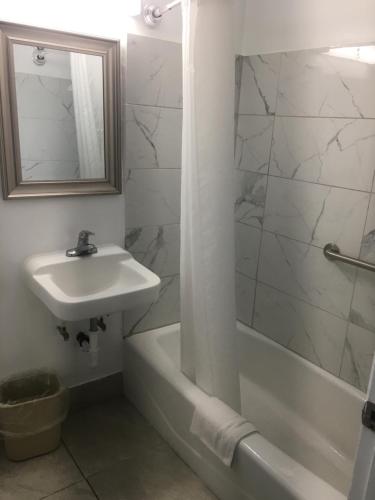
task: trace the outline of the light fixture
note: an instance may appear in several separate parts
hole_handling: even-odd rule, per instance
[[[126,4],[126,11],[128,16],[133,16],[133,17],[141,14],[142,7],[141,3],[142,4],[141,0],[123,0]]]
[[[348,59],[363,63],[370,64],[375,64],[375,48],[374,44],[369,46],[350,47],[336,48],[330,49],[326,54],[330,56]]]

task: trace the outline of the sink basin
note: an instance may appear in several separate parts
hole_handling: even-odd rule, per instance
[[[75,321],[126,310],[139,306],[150,304],[157,299],[160,286],[160,278],[135,260],[130,253],[115,245],[98,246],[98,253],[83,257],[66,257],[65,251],[61,251],[35,255],[25,259],[24,268],[27,283],[29,287],[57,318],[67,321]]]

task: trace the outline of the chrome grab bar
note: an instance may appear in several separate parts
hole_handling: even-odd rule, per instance
[[[375,265],[368,262],[364,261],[348,256],[341,254],[340,250],[338,246],[332,243],[329,243],[324,247],[323,252],[326,258],[330,260],[335,260],[339,261],[370,271],[375,272]]]

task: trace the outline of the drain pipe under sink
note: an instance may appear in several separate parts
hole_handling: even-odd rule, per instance
[[[89,352],[91,360],[90,363],[92,368],[97,367],[98,363],[99,347],[98,336],[99,332],[99,328],[104,331],[106,327],[102,318],[99,320],[96,318],[90,318],[90,325],[88,333],[89,337]]]

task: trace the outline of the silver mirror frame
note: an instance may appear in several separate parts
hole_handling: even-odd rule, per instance
[[[119,40],[112,40],[10,23],[0,22],[0,167],[4,199],[111,194],[121,194],[121,81],[120,44]],[[84,53],[103,57],[104,122],[105,178],[96,180],[46,181],[22,181],[17,108],[14,65],[13,45],[16,43]]]

